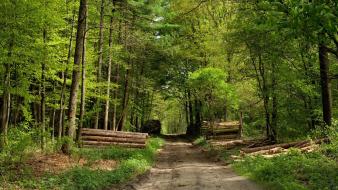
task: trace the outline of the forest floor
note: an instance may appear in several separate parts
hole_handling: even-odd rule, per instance
[[[189,142],[180,138],[172,138],[166,140],[166,144],[160,152],[157,157],[156,163],[152,169],[148,173],[137,180],[124,186],[119,189],[130,190],[196,190],[205,189],[212,190],[216,190],[220,189],[225,190],[260,190],[261,188],[253,182],[244,177],[239,176],[233,172],[231,168],[220,161],[213,159],[213,157],[198,146],[194,146]]]

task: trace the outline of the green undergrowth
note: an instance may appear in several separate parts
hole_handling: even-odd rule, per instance
[[[89,190],[107,189],[113,185],[123,183],[138,175],[147,171],[153,164],[156,152],[163,145],[163,140],[159,138],[150,138],[145,149],[129,149],[117,147],[112,147],[104,149],[75,149],[72,154],[73,157],[87,160],[86,164],[82,166],[77,166],[57,175],[48,173],[41,177],[32,177],[32,172],[29,166],[20,168],[22,169],[11,177],[9,170],[11,169],[3,165],[0,166],[2,170],[6,170],[0,178],[0,184],[6,184],[5,189],[15,189],[19,188],[28,189],[46,189]],[[114,160],[118,162],[117,167],[111,171],[107,170],[92,169],[90,166],[97,160]]]
[[[205,137],[201,136],[197,138],[193,141],[194,146],[195,145],[204,147],[208,147],[209,145]]]
[[[268,159],[261,156],[253,157],[248,156],[243,159],[245,160],[232,164],[235,171],[242,175],[248,176],[248,177],[272,190],[338,190],[338,142],[336,138],[332,139],[332,143],[327,145],[322,145],[318,151],[309,153],[302,153],[298,150],[294,149],[287,154],[278,156]]]

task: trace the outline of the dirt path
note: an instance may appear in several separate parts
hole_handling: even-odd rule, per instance
[[[163,149],[158,155],[156,165],[150,170],[149,174],[138,181],[123,187],[126,190],[205,190],[260,190],[260,188],[252,182],[245,178],[237,175],[231,170],[229,166],[225,166],[221,163],[216,163],[207,158],[206,154],[198,148],[194,147],[189,143],[179,140],[171,140],[166,142],[166,144]]]

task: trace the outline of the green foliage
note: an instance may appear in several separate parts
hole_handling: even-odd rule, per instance
[[[182,105],[181,101],[180,101],[175,98],[171,98],[164,101],[161,101],[161,103],[158,108],[159,109],[157,112],[159,117],[157,118],[161,121],[162,127],[162,134],[184,134],[186,131],[186,120],[184,110],[182,109]]]
[[[196,94],[200,96],[203,100],[206,99],[213,99],[215,98],[224,99],[228,97],[231,97],[231,91],[229,86],[225,81],[227,77],[225,72],[223,70],[215,68],[209,67],[206,68],[200,69],[194,72],[189,76],[189,80],[191,87],[197,91]]]
[[[129,149],[117,147],[112,147],[104,149],[87,149],[73,150],[73,156],[79,156],[89,161],[88,164],[70,169],[58,175],[45,174],[42,178],[32,178],[32,174],[29,174],[30,169],[26,168],[27,171],[25,175],[20,175],[21,178],[17,178],[12,181],[12,185],[17,185],[24,188],[35,189],[71,189],[78,190],[76,189],[88,190],[105,189],[111,187],[112,185],[122,183],[138,175],[143,173],[151,167],[154,161],[154,157],[157,150],[162,146],[164,141],[159,138],[150,138],[145,149]],[[118,161],[117,168],[111,171],[107,170],[97,170],[90,167],[92,163],[97,160],[114,160]],[[2,174],[7,178],[11,178],[7,174]]]
[[[23,162],[30,152],[35,148],[36,148],[36,140],[34,143],[34,137],[39,134],[39,130],[29,129],[24,129],[14,128],[10,130],[9,129],[8,138],[8,142],[6,146],[0,151],[0,162],[3,163],[8,164],[19,163]]]
[[[207,67],[198,70],[190,74],[188,82],[189,82],[189,85],[193,91],[196,98],[206,104],[206,114],[210,117],[215,113],[217,109],[223,108],[222,104],[225,104],[230,107],[235,108],[237,107],[237,102],[235,92],[232,88],[230,84],[226,83],[227,75],[223,70],[216,68],[211,67]],[[218,107],[221,106],[221,108]]]
[[[201,136],[197,138],[193,141],[194,146],[195,145],[202,146],[207,146],[208,144],[208,143],[205,137]]]
[[[337,162],[324,155],[319,152],[304,154],[294,150],[287,154],[268,159],[261,157],[245,157],[243,161],[234,163],[235,170],[241,174],[245,175],[269,187],[269,189],[284,190],[302,189],[321,190],[325,189],[330,190],[338,189],[338,167]]]

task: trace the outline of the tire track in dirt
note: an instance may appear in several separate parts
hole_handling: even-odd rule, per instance
[[[165,145],[157,157],[155,166],[150,171],[148,175],[141,180],[127,185],[119,189],[128,190],[262,190],[256,184],[245,178],[237,175],[233,172],[229,166],[225,166],[221,163],[214,162],[209,159],[207,155],[198,148],[183,140],[172,139],[167,141]]]

